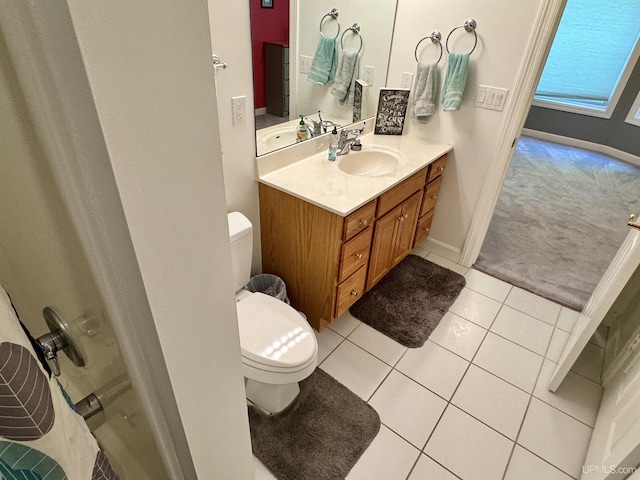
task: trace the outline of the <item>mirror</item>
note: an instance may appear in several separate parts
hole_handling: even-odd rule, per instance
[[[330,132],[333,124],[344,126],[359,120],[375,116],[379,87],[385,87],[395,19],[396,0],[274,0],[271,8],[261,8],[261,0],[250,0],[254,87],[254,102],[256,110],[256,143],[258,156],[296,143],[296,131],[302,114],[312,136]],[[321,38],[321,27],[323,36],[335,39],[340,57],[342,50],[358,50],[362,40],[362,46],[358,55],[358,77],[364,84],[362,105],[356,100],[356,115],[354,121],[354,106],[346,101],[343,105],[337,96],[331,93],[332,83],[322,85],[309,81],[307,76]],[[329,14],[334,8],[338,11],[337,18]],[[321,127],[318,122],[324,121]]]

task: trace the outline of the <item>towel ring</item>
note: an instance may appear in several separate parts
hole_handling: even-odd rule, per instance
[[[468,32],[474,34],[475,39],[473,47],[469,53],[470,55],[474,51],[477,45],[478,38],[476,30],[475,30],[477,25],[475,20],[473,18],[469,18],[464,24],[453,28],[447,37],[445,44],[446,49],[447,53],[451,53],[448,46],[449,39],[454,31],[460,28],[464,28]]]
[[[324,19],[327,17],[330,17],[330,20],[334,20],[337,22],[338,26],[338,30],[334,38],[335,39],[337,38],[340,32],[341,26],[340,28],[340,23],[338,18],[339,12],[337,9],[333,8],[330,12],[326,14],[321,18],[320,25],[320,32],[321,36],[324,36],[322,29]]]
[[[344,50],[344,36],[348,31],[352,31],[355,36],[357,34],[360,40],[360,46],[357,52],[358,55],[362,49],[363,45],[363,42],[362,37],[360,33],[360,29],[361,27],[359,23],[354,23],[354,24],[343,32],[341,39],[341,46]]]
[[[441,39],[442,37],[440,31],[434,31],[428,36],[421,39],[417,44],[415,48],[414,55],[417,63],[419,62],[418,55],[418,50],[419,46],[423,41],[427,39],[431,39],[432,43],[439,45],[440,49],[440,55],[435,63],[438,64],[442,57],[443,53],[443,49],[441,43]]]

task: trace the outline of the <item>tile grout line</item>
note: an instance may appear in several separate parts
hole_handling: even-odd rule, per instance
[[[534,396],[535,389],[537,385],[544,366],[544,359],[550,347],[551,339],[550,338],[545,351],[545,356],[544,356],[537,373],[535,382],[534,382],[532,391],[529,395],[529,397],[526,408],[514,440],[513,441],[513,445],[503,473],[502,480],[505,480],[510,465],[517,446],[519,445],[518,442]],[[556,324],[560,314],[559,312],[556,319]]]
[[[529,451],[528,449],[518,443],[526,419],[532,402],[534,398],[546,404],[546,403],[534,396],[534,392],[540,378],[544,364],[544,359],[538,371],[533,390],[530,395],[528,403],[517,433],[516,437],[513,442],[513,446],[501,480],[505,480],[514,453],[517,446]],[[530,452],[550,465],[573,478],[574,477],[545,459],[534,453],[535,452]],[[545,359],[549,348],[550,348],[550,340],[545,353]],[[560,312],[556,319],[556,325],[559,318]]]

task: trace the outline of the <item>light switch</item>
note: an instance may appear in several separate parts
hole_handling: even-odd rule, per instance
[[[483,85],[478,85],[478,89],[476,93],[476,98],[474,104],[477,107],[499,111],[503,110],[508,89]]]

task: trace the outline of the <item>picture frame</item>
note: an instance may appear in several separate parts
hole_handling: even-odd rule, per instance
[[[374,134],[398,135],[402,134],[409,101],[410,89],[394,88],[381,88],[380,90],[376,120],[374,130]]]
[[[273,5],[274,0],[261,0],[261,8],[274,8]]]

